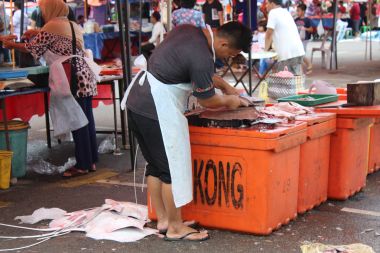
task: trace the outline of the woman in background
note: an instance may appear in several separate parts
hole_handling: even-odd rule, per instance
[[[194,11],[194,7],[196,2],[195,0],[181,0],[180,5],[181,3],[181,8],[177,10],[172,13],[172,23],[174,27],[185,24],[188,24],[193,25],[197,27],[204,28],[206,27],[204,21],[202,12],[195,10]]]
[[[35,30],[25,33],[24,38],[31,40],[27,43],[16,43],[11,40],[4,41],[4,47],[11,48],[24,52],[29,52],[36,58],[44,57],[50,67],[57,61],[64,59],[68,56],[77,55],[81,57],[85,57],[83,34],[82,30],[76,23],[68,21],[69,7],[61,0],[40,0],[39,5],[45,24],[41,30],[36,34]],[[73,96],[80,107],[83,111],[89,123],[78,129],[72,131],[75,145],[75,149],[76,165],[66,171],[63,175],[65,177],[72,177],[85,174],[97,170],[95,165],[98,160],[95,126],[92,108],[92,97],[97,95],[96,79],[94,73],[86,62],[84,58],[74,58],[63,61],[62,65],[73,66],[70,72],[75,71],[76,73],[71,73],[71,78],[67,77],[71,81],[70,89]],[[50,71],[50,79],[57,83],[59,82],[58,75],[62,73]],[[67,115],[74,118],[78,115],[71,115]],[[73,48],[74,44],[76,48],[75,54]]]

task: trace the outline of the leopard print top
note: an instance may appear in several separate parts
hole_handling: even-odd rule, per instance
[[[39,58],[48,50],[55,54],[63,56],[68,56],[72,55],[72,39],[44,31],[35,36],[30,42],[26,44],[26,48],[35,58]],[[97,83],[95,77],[93,73],[85,61],[80,58],[76,58],[77,77],[77,81],[78,87],[77,94],[72,94],[80,97],[97,96]],[[76,54],[82,56],[86,55],[82,49],[77,48]]]

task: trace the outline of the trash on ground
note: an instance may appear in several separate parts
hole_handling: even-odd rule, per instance
[[[319,243],[308,243],[303,245],[302,244],[301,249],[302,253],[375,253],[375,252],[372,247],[363,244],[357,243],[359,244],[343,245],[336,246],[330,245],[326,245]]]
[[[365,229],[365,230],[361,232],[361,234],[368,233],[374,231],[374,229],[370,228],[369,229]]]
[[[115,140],[113,136],[108,136],[101,142],[98,148],[98,153],[101,154],[108,154],[114,152],[115,148],[116,150]]]
[[[57,166],[50,163],[46,161],[41,158],[34,160],[32,159],[28,161],[28,170],[33,171],[39,174],[45,175],[49,175],[60,174],[64,172],[68,169],[76,165],[76,160],[74,157],[70,157],[66,163],[65,164],[61,166]]]

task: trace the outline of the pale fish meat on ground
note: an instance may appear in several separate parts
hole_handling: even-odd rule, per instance
[[[35,223],[42,220],[52,220],[48,226],[54,231],[69,232],[77,231],[85,232],[87,237],[99,240],[102,239],[119,241],[120,242],[131,242],[139,240],[150,235],[156,234],[159,232],[154,229],[144,227],[148,221],[148,213],[147,206],[126,202],[121,202],[107,199],[104,204],[100,207],[76,211],[69,213],[63,210],[57,208],[47,209],[39,209],[29,216],[15,217],[21,220]]]
[[[34,224],[39,222],[43,220],[48,220],[57,219],[61,218],[65,216],[67,212],[61,209],[57,208],[40,208],[36,210],[35,210],[32,215],[23,216],[19,216],[15,217],[15,220],[19,220],[23,223],[30,224]]]
[[[309,243],[301,246],[302,253],[375,253],[375,251],[371,247],[360,243],[348,245],[342,245],[336,246],[330,245],[326,245],[319,243]]]

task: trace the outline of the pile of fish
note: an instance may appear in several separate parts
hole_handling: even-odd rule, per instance
[[[300,115],[313,114],[314,112],[312,108],[305,107],[293,102],[283,102],[269,106],[254,106],[239,108],[235,110],[223,109],[216,110],[204,109],[196,109],[186,114],[190,125],[206,127],[235,128],[246,128],[258,130],[273,129],[278,124],[287,124],[292,122]]]
[[[120,242],[132,242],[140,240],[150,235],[157,234],[157,230],[145,227],[148,221],[148,213],[147,206],[126,202],[120,202],[109,199],[106,199],[104,204],[100,207],[77,211],[69,213],[59,208],[41,208],[36,210],[32,215],[24,216],[19,216],[15,218],[23,223],[34,224],[44,220],[52,220],[49,224],[49,228],[41,229],[36,229],[28,227],[24,227],[5,224],[0,224],[2,226],[28,230],[34,230],[40,232],[39,234],[30,236],[0,236],[0,239],[37,239],[36,243],[18,248],[16,249],[24,249],[44,242],[52,238],[64,235],[73,232],[85,232],[86,236],[98,240],[112,240]],[[17,250],[15,249],[6,249],[9,250]],[[0,249],[1,252],[5,249]]]
[[[260,114],[261,113],[268,116],[269,117],[275,117],[281,119],[286,122],[283,123],[294,121],[296,117],[300,115],[313,114],[314,112],[313,108],[310,108],[302,106],[297,103],[293,102],[283,102],[275,104],[273,106],[269,106],[264,108],[260,110]]]

